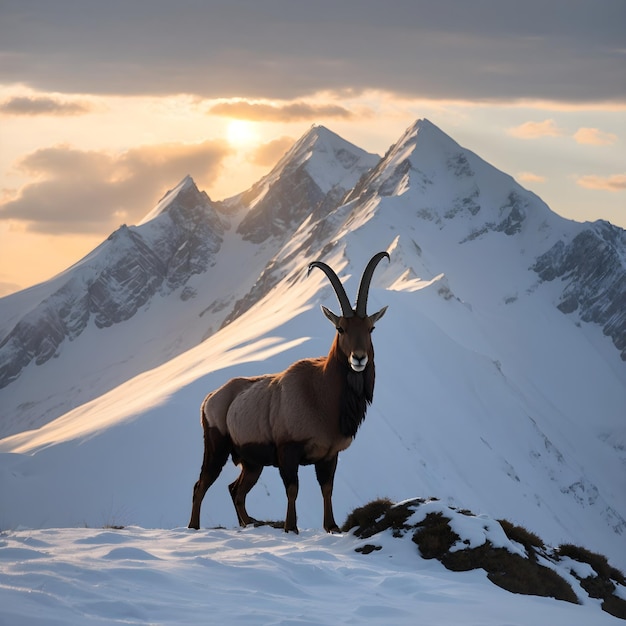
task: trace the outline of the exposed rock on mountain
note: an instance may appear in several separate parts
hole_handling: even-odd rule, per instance
[[[544,281],[552,281],[560,278],[563,286],[557,307],[564,313],[569,314],[577,311],[583,321],[601,325],[604,333],[612,338],[614,344],[621,353],[622,360],[626,360],[626,232],[606,222],[598,222],[585,228],[568,243],[560,240],[545,253],[538,258],[533,268]]]

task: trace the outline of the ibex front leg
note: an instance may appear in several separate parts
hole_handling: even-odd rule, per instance
[[[315,464],[316,475],[322,491],[324,512],[323,524],[324,528],[327,532],[341,532],[335,521],[333,512],[332,501],[332,497],[334,481],[334,477],[338,459],[338,455],[334,455],[331,459],[320,461]]]

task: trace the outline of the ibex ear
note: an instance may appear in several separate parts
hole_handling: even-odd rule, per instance
[[[322,312],[323,312],[326,317],[330,320],[333,325],[333,326],[337,327],[339,324],[340,317],[335,314],[327,308],[325,306],[321,305]]]
[[[382,318],[386,311],[388,307],[384,306],[383,308],[376,313],[373,314],[369,316],[369,319],[372,324],[375,324],[378,320]]]

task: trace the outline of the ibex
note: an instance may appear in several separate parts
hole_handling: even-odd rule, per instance
[[[355,309],[351,306],[344,288],[337,275],[327,264],[317,261],[310,263],[308,271],[318,267],[326,274],[334,289],[342,311],[340,317],[322,305],[322,311],[337,330],[335,338],[326,357],[299,360],[280,373],[254,377],[232,379],[206,397],[201,406],[201,421],[204,433],[204,456],[200,476],[194,487],[189,528],[199,529],[201,503],[208,489],[217,479],[230,454],[234,463],[241,466],[241,473],[229,488],[239,522],[242,526],[259,523],[246,512],[245,497],[256,483],[265,465],[278,467],[287,494],[287,510],[283,530],[297,532],[296,500],[298,493],[298,465],[314,464],[323,499],[323,527],[328,532],[339,532],[333,513],[332,498],[334,478],[339,453],[349,447],[365,416],[367,405],[372,402],[375,376],[374,353],[371,336],[375,323],[385,314],[386,306],[376,313],[367,316],[366,307],[370,283],[376,266],[388,253],[380,252],[370,260],[361,278]]]

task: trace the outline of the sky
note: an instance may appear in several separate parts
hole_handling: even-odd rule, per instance
[[[417,118],[427,118],[456,140],[539,195],[557,213],[580,222],[604,219],[626,229],[626,0],[384,0],[317,0],[311,3],[298,0],[107,0],[0,0],[0,296],[48,279],[80,259],[122,224],[137,224],[166,192],[189,174],[212,199],[221,200],[245,190],[260,179],[312,124],[323,124],[360,148],[382,155]]]

